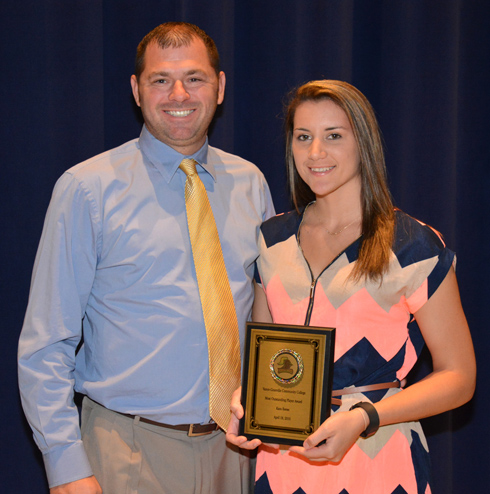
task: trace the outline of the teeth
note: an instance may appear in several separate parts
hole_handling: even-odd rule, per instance
[[[312,171],[320,173],[328,171],[333,169],[335,167],[333,166],[329,167],[317,168],[311,168]]]
[[[166,113],[172,116],[177,117],[185,117],[191,114],[194,110],[176,110],[170,111],[166,111]]]

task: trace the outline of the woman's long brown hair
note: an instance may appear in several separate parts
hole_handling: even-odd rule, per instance
[[[372,106],[364,95],[354,87],[346,82],[333,80],[319,80],[306,83],[294,91],[286,110],[285,124],[286,138],[286,159],[288,178],[293,204],[298,212],[316,197],[297,172],[292,151],[292,143],[295,112],[299,105],[307,101],[331,100],[345,112],[351,124],[359,150],[360,160],[362,222],[362,237],[358,260],[351,276],[357,282],[363,277],[380,282],[388,267],[394,234],[394,208],[387,184],[385,161],[380,131]]]

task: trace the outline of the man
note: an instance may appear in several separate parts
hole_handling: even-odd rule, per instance
[[[247,459],[226,445],[224,433],[210,420],[208,342],[188,224],[184,191],[187,177],[180,165],[184,157],[194,159],[214,215],[243,345],[244,325],[251,310],[253,265],[257,255],[256,240],[260,223],[274,212],[265,178],[253,164],[207,145],[207,131],[216,109],[224,99],[225,75],[219,69],[219,57],[214,43],[199,27],[184,23],[166,23],[151,31],[138,46],[135,75],[131,77],[132,91],[146,123],[139,138],[70,168],[58,181],[50,204],[35,264],[28,307],[19,345],[19,381],[24,409],[44,458],[51,493],[180,493],[246,493],[248,482]],[[73,388],[84,395],[81,433],[78,424],[78,413],[73,401]],[[76,351],[83,333],[83,345]]]

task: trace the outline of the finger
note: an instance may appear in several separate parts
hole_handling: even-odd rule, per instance
[[[232,412],[232,416],[236,417],[237,420],[241,419],[244,415],[244,410],[241,404],[240,404],[236,406],[232,405],[230,408],[231,412]]]
[[[304,447],[298,446],[291,446],[289,449],[290,452],[296,453],[305,456],[305,455],[307,451]]]
[[[292,446],[289,450],[290,452],[298,454],[310,460],[315,460],[315,457],[314,450],[308,450],[303,447],[299,446]]]
[[[247,438],[243,436],[239,436],[233,433],[231,433],[227,432],[226,436],[226,440],[231,443],[237,446],[241,446],[243,444],[247,441]]]
[[[241,386],[238,388],[233,392],[231,400],[232,404],[237,405],[235,404],[240,404],[241,398]]]
[[[239,447],[243,449],[248,449],[250,450],[255,449],[262,444],[260,440],[256,438],[252,440],[248,441],[248,439],[244,436],[239,436],[232,434],[226,433],[226,440],[232,444]]]
[[[260,439],[255,438],[242,444],[241,446],[242,448],[252,450],[258,448],[262,443]]]
[[[239,424],[239,419],[232,413],[230,417],[229,423],[227,428],[227,432],[235,435],[238,434]]]
[[[292,446],[288,451],[299,454],[304,457],[311,461],[327,461],[336,462],[335,458],[331,457],[325,451],[318,448],[308,449],[303,448],[305,447],[297,446]]]
[[[327,434],[325,430],[321,427],[316,431],[309,436],[308,437],[304,442],[303,445],[306,450],[313,448],[317,447],[316,446],[327,438]]]
[[[243,407],[241,404],[241,387],[239,387],[233,392],[231,402],[230,408],[232,413],[239,419],[243,418],[244,412]]]

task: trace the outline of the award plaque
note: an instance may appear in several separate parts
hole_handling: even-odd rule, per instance
[[[258,438],[264,442],[299,445],[327,419],[330,413],[332,387],[335,329],[305,326],[257,323],[247,323],[244,367],[242,385],[242,402],[245,412],[240,424],[239,433],[249,439]]]

